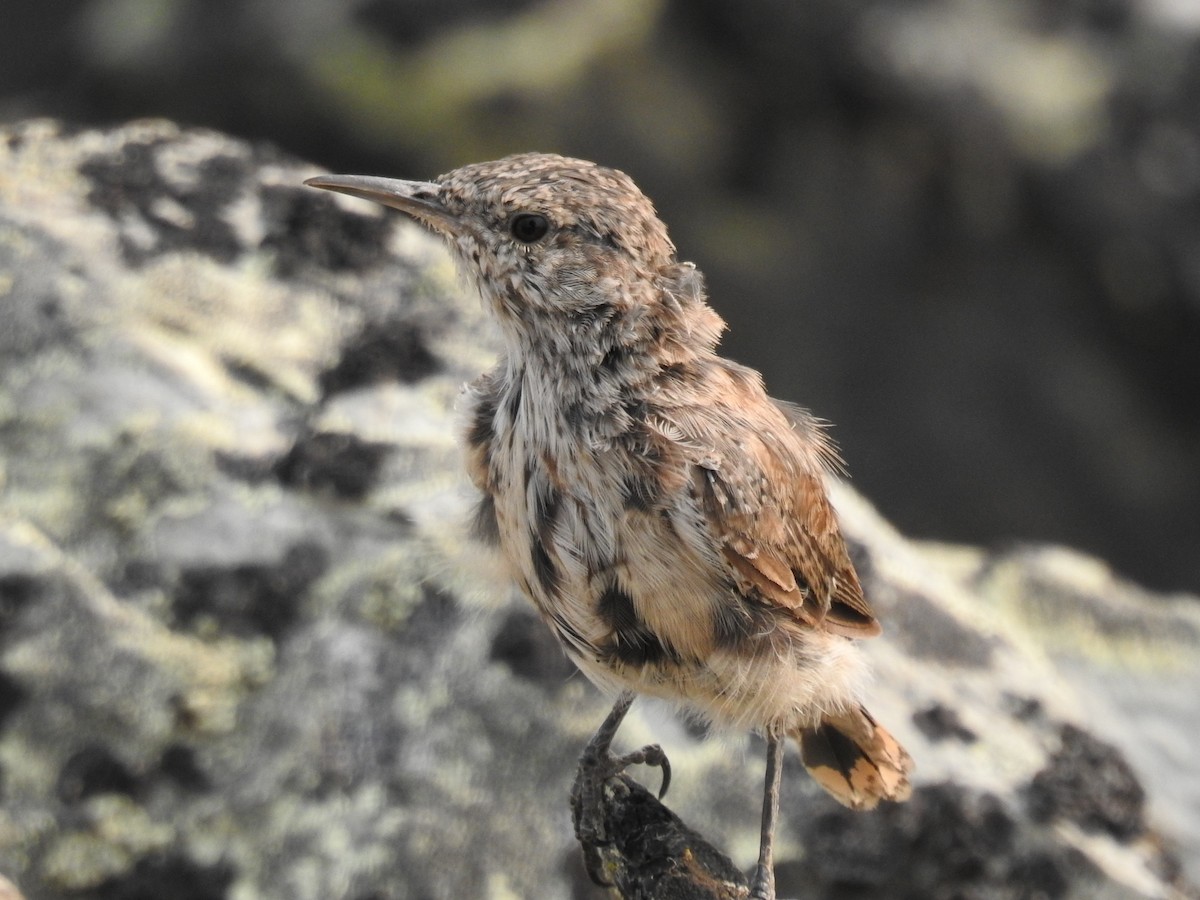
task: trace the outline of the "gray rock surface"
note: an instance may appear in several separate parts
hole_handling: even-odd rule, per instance
[[[603,896],[583,875],[566,805],[576,754],[607,705],[567,664],[528,608],[461,537],[469,497],[456,460],[452,406],[461,383],[485,366],[495,345],[477,303],[459,289],[437,244],[372,208],[298,187],[314,170],[264,147],[154,121],[97,133],[31,121],[0,134],[0,870],[32,900],[67,898],[583,898]],[[1200,608],[1195,598],[1156,596],[1114,578],[1102,563],[1056,547],[1018,546],[1001,553],[906,541],[844,484],[836,494],[862,573],[888,633],[869,647],[878,672],[872,705],[919,761],[914,800],[873,814],[849,814],[820,794],[789,757],[779,864],[781,894],[808,898],[1179,898],[1200,895],[1200,774],[1193,743],[1200,730]],[[755,856],[762,742],[741,735],[703,736],[660,704],[638,703],[620,742],[661,741],[675,766],[671,808],[745,867]]]

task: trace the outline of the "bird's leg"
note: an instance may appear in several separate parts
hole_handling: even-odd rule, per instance
[[[778,816],[784,745],[784,736],[769,730],[767,736],[768,747],[760,839],[760,853],[750,893],[749,900],[775,900],[775,880],[773,866],[773,844],[775,827]]]
[[[598,843],[605,839],[604,826],[603,786],[606,780],[622,772],[631,765],[642,764],[660,767],[662,771],[662,781],[659,793],[660,799],[666,793],[671,777],[669,761],[659,745],[653,744],[619,757],[612,754],[610,748],[616,733],[635,697],[634,692],[626,691],[619,696],[610,712],[583,750],[572,792],[572,799],[576,812],[576,835],[583,843]]]

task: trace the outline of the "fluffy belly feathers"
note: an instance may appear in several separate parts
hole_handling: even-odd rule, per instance
[[[494,504],[501,549],[516,580],[584,674],[607,693],[627,688],[678,702],[718,726],[800,728],[819,721],[823,714],[856,706],[865,675],[859,652],[847,638],[803,628],[778,610],[739,593],[711,544],[697,503],[686,493],[652,505],[631,500],[616,474],[630,468],[618,458],[604,460],[605,451],[578,450],[592,459],[548,465],[497,459]],[[521,460],[529,458],[520,442],[513,442]]]

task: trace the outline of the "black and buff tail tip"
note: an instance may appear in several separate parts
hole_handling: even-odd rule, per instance
[[[862,721],[824,720],[819,726],[801,731],[797,736],[804,765],[816,782],[843,805],[856,810],[871,810],[883,800],[899,802],[911,797],[912,787],[908,776],[914,765],[911,757],[887,731],[877,724],[862,711]]]

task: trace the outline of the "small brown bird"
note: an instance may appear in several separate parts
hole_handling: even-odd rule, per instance
[[[804,763],[822,787],[848,807],[863,809],[909,796],[911,758],[860,704],[866,670],[853,640],[880,632],[851,562],[824,481],[840,461],[818,422],[804,410],[770,399],[759,374],[716,354],[725,323],[707,304],[703,278],[691,263],[681,262],[651,203],[624,173],[588,162],[533,152],[460,168],[427,183],[358,176],[322,176],[305,183],[376,201],[400,210],[445,238],[462,272],[474,282],[504,334],[505,350],[498,364],[467,390],[469,474],[482,495],[475,519],[477,534],[498,546],[514,578],[579,668],[600,687],[619,698],[583,756],[581,833],[603,838],[597,800],[603,779],[637,761],[668,767],[657,746],[615,758],[608,747],[636,692],[674,700],[713,723],[762,732],[769,745],[761,849],[751,897],[773,898],[772,844],[785,736],[798,740]]]

